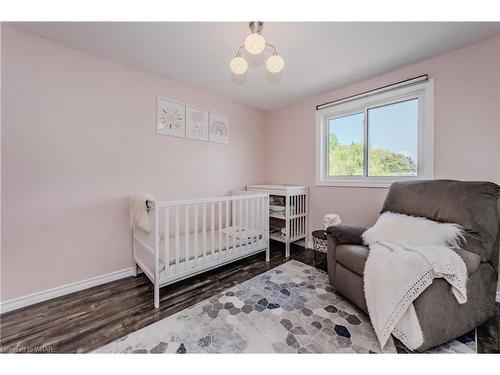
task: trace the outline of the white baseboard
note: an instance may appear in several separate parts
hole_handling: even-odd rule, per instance
[[[133,267],[129,268],[107,274],[68,284],[58,287],[38,292],[32,294],[1,302],[0,305],[0,313],[5,313],[11,311],[34,304],[52,299],[58,297],[79,291],[123,278],[128,277],[133,275]]]

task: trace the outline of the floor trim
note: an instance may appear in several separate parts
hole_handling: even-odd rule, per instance
[[[0,313],[3,314],[24,307],[41,302],[72,293],[110,282],[127,277],[132,276],[133,274],[133,266],[122,270],[76,282],[64,285],[43,291],[37,292],[32,294],[1,302],[0,307]]]

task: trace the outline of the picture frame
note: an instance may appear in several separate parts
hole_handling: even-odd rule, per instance
[[[229,143],[229,115],[219,113],[210,111],[210,117],[209,140],[212,142],[221,143],[225,143],[225,144]]]
[[[157,134],[180,137],[185,137],[186,132],[185,131],[185,104],[173,101],[169,99],[158,97],[157,102]]]
[[[195,106],[190,105],[186,105],[186,138],[208,141],[209,139],[209,111]]]

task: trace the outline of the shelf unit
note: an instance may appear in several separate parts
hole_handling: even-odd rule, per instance
[[[282,197],[284,208],[283,213],[270,212],[269,216],[274,222],[278,221],[284,230],[284,236],[279,233],[270,233],[270,239],[285,243],[286,255],[287,259],[290,255],[290,243],[292,243],[306,238],[308,225],[308,188],[304,186],[286,185],[248,185],[246,191],[261,192],[268,193],[271,199],[281,199],[272,197]]]

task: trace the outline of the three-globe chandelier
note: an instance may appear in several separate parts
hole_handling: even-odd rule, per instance
[[[250,33],[246,38],[243,45],[238,49],[235,57],[230,61],[230,67],[233,73],[240,75],[245,73],[248,68],[248,62],[241,55],[242,49],[246,50],[250,54],[257,55],[266,50],[273,54],[266,60],[266,67],[269,72],[273,73],[277,73],[281,72],[284,66],[284,61],[282,57],[278,55],[276,48],[265,40],[261,33],[263,26],[263,22],[249,22]]]

